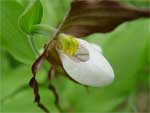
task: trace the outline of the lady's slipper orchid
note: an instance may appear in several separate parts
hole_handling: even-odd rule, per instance
[[[32,68],[33,77],[30,81],[30,86],[34,89],[35,101],[39,107],[47,113],[49,113],[48,109],[43,106],[40,101],[40,98],[38,84],[35,78],[36,77],[36,73],[45,59],[52,65],[48,75],[50,81],[55,75],[57,67],[61,67],[70,77],[72,79],[81,84],[89,86],[102,86],[110,84],[114,78],[114,74],[113,70],[111,66],[104,56],[103,56],[101,48],[94,44],[91,44],[83,40],[75,37],[80,37],[80,38],[84,37],[93,33],[106,33],[111,31],[124,22],[137,19],[143,17],[150,17],[150,11],[129,6],[121,3],[114,0],[73,0],[70,11],[69,12],[62,23],[54,34],[51,41],[47,43],[44,48],[44,52],[38,58],[33,65]],[[58,109],[61,110],[59,103],[59,98],[53,85],[49,82],[49,89],[54,93],[55,97],[55,103]]]

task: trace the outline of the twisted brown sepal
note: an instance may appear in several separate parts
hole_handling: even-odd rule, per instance
[[[72,3],[70,11],[61,27],[59,32],[60,32],[76,36],[77,37],[83,37],[89,35],[93,33],[104,33],[109,32],[116,28],[119,25],[124,22],[137,19],[143,17],[150,17],[150,10],[146,9],[140,9],[133,6],[130,6],[126,4],[120,3],[119,1],[113,0],[74,0]]]
[[[51,90],[55,98],[55,104],[57,108],[61,113],[62,111],[62,109],[60,105],[59,96],[57,92],[55,87],[53,86],[55,85],[52,85],[51,81],[55,75],[56,74],[56,70],[55,66],[52,66],[49,72],[48,77],[49,81],[49,85],[48,86],[49,90]]]
[[[33,88],[35,99],[34,101],[36,102],[39,108],[40,108],[47,113],[50,113],[48,110],[40,101],[39,88],[38,83],[35,77],[36,77],[36,73],[46,58],[47,56],[45,51],[40,57],[39,55],[39,57],[35,62],[32,67],[32,72],[33,76],[30,81],[29,84],[31,87],[32,88]]]

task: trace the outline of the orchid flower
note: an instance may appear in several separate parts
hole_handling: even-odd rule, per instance
[[[57,51],[59,55],[63,68],[68,75],[74,80],[84,85],[93,86],[103,86],[108,84],[112,82],[114,78],[114,73],[112,67],[103,55],[101,50],[97,45],[93,44],[91,44],[81,39],[75,38],[72,36],[67,35],[63,34],[60,34],[58,38],[60,41],[59,40]]]
[[[32,68],[33,77],[30,81],[30,86],[34,89],[35,101],[39,107],[47,113],[49,113],[48,109],[43,106],[40,101],[40,98],[37,79],[35,79],[37,70],[38,71],[44,60],[47,60],[51,64],[51,68],[48,75],[50,81],[57,74],[56,69],[61,68],[65,74],[69,76],[73,80],[83,85],[96,87],[103,86],[110,84],[114,79],[115,74],[111,65],[110,66],[111,62],[108,61],[103,54],[100,46],[93,44],[81,39],[82,38],[87,36],[93,33],[105,33],[113,31],[117,26],[125,22],[137,19],[142,17],[143,18],[150,16],[150,10],[141,9],[123,4],[117,1],[113,0],[73,0],[71,7],[69,11],[60,25],[51,38],[51,40],[44,47],[44,51],[38,58],[33,65]],[[27,21],[22,20],[21,26],[27,24],[27,28],[23,28],[25,32],[30,33],[30,30],[32,30],[29,25],[32,23],[35,28],[34,24],[40,22],[40,19],[35,19],[35,22],[30,21],[26,23],[23,23]],[[59,101],[58,95],[54,87],[50,82],[49,86],[49,90],[50,88],[54,94],[56,99],[55,103],[59,110],[62,110],[60,106]],[[36,7],[41,6],[38,9],[39,14],[41,12],[42,6],[38,0],[37,5],[33,5]],[[26,10],[22,17],[24,17],[29,14]],[[38,17],[42,15],[36,14],[34,15]]]

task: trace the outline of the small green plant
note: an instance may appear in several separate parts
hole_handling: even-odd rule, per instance
[[[104,57],[100,49],[97,45],[93,45],[86,42],[76,37],[81,38],[96,32],[104,33],[109,32],[116,28],[120,24],[127,21],[132,20],[143,17],[148,17],[150,14],[150,12],[146,10],[142,10],[134,8],[128,6],[112,0],[93,1],[85,0],[74,0],[71,5],[71,7],[69,11],[60,25],[54,32],[52,39],[44,47],[44,52],[38,58],[33,65],[32,68],[33,77],[30,81],[30,86],[33,88],[35,97],[35,102],[37,102],[38,106],[46,112],[49,113],[48,109],[41,104],[40,99],[38,84],[36,78],[36,73],[39,69],[46,58],[51,65],[52,65],[48,75],[49,81],[51,81],[54,76],[56,76],[56,68],[60,68],[72,79],[80,84],[88,86],[101,86],[109,84],[113,81],[114,77],[114,73],[112,67]],[[42,6],[39,0],[34,0],[24,12],[21,16],[19,21],[22,29],[27,35],[34,35],[34,33],[44,31],[43,27],[39,26],[42,16]],[[49,87],[54,92],[56,99],[56,105],[59,110],[62,111],[59,102],[58,96],[53,85],[50,82]],[[33,31],[38,29],[40,31]]]
[[[128,57],[125,52],[130,49],[132,44],[128,45],[130,41],[124,46],[120,45],[123,41],[127,42],[126,37],[130,36],[130,34],[135,33],[135,36],[138,31],[129,30],[125,28],[127,33],[125,31],[119,32],[123,39],[118,36],[119,30],[113,35],[106,35],[105,33],[115,32],[116,28],[122,24],[134,20],[141,18],[145,19],[146,18],[150,17],[150,11],[146,9],[139,8],[114,0],[66,0],[65,4],[69,4],[66,6],[64,4],[63,10],[58,8],[59,12],[55,18],[55,10],[53,15],[50,9],[45,19],[45,15],[46,12],[45,7],[46,3],[42,1],[38,0],[32,0],[25,5],[25,8],[21,8],[21,6],[16,6],[16,12],[19,11],[16,18],[12,19],[12,21],[17,20],[21,31],[23,31],[23,35],[18,35],[18,37],[22,37],[21,40],[26,40],[22,43],[18,43],[19,47],[15,45],[17,41],[11,42],[14,44],[7,44],[8,40],[3,37],[6,46],[6,50],[10,52],[16,59],[28,65],[36,59],[32,66],[32,77],[29,83],[34,92],[35,101],[40,108],[47,113],[51,112],[42,104],[40,97],[39,90],[39,84],[36,78],[36,75],[40,68],[45,66],[43,61],[48,61],[50,68],[48,72],[48,80],[45,81],[48,82],[48,88],[53,94],[55,98],[55,105],[60,112],[65,111],[61,104],[59,94],[54,85],[52,81],[57,77],[59,73],[66,75],[69,79],[78,84],[87,87],[100,87],[110,85],[114,80],[118,81],[118,76],[121,76],[122,72],[125,77],[129,72],[129,76],[127,76],[126,83],[129,79],[133,79],[135,73],[129,69],[124,69],[128,71],[121,71],[126,67],[124,66],[127,62],[122,61],[124,56]],[[105,39],[109,38],[106,45],[103,47],[99,42],[99,38],[92,42],[89,41],[88,38],[93,39],[97,36],[96,33],[101,33]],[[117,95],[119,96],[128,91],[127,86],[123,84],[124,80],[123,77],[118,84],[122,85],[125,89],[119,88],[123,91]],[[46,43],[40,42],[43,48],[40,47],[40,50],[37,46],[40,39],[40,37],[49,37]],[[114,43],[114,48],[108,43],[113,42],[110,37],[119,37],[118,41],[119,40],[124,40]],[[130,63],[134,64],[130,68],[136,66],[135,62],[139,60],[135,59],[136,60]],[[12,29],[18,34],[19,34],[20,30]],[[61,2],[63,7],[63,2],[58,0],[56,3],[56,5]],[[4,33],[9,36],[1,35],[4,37],[11,37],[8,33]],[[128,103],[133,102],[130,97]],[[100,92],[102,96],[107,93]],[[118,85],[113,86],[118,90]],[[108,88],[113,93],[114,89]],[[46,19],[50,23],[44,23]],[[27,52],[29,44],[31,48]],[[122,32],[127,35],[121,35]],[[134,37],[131,42],[135,41]],[[136,71],[140,68],[137,66]],[[5,2],[9,7],[9,3]],[[39,38],[36,42],[35,38]],[[140,38],[142,36],[137,34]],[[25,43],[27,39],[28,44]],[[7,26],[3,27],[7,29]],[[101,43],[104,40],[100,40]],[[118,51],[118,54],[114,53]],[[140,54],[138,58],[141,58]],[[114,60],[111,60],[111,56]],[[130,60],[134,60],[134,56],[133,58]],[[120,62],[123,62],[121,66]],[[107,92],[108,96],[109,94],[108,90]],[[18,0],[21,4],[23,3]],[[33,51],[34,55],[31,54]],[[134,50],[136,50],[136,45]],[[108,53],[109,57],[106,55]],[[93,95],[98,95],[97,93]]]

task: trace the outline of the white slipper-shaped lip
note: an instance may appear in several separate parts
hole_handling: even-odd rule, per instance
[[[59,55],[64,69],[71,78],[76,81],[84,85],[92,86],[99,87],[97,86],[102,86],[110,84],[113,80],[114,78],[114,74],[113,70],[111,66],[106,59],[102,54],[101,48],[100,50],[98,47],[98,46],[91,44],[83,40],[79,39],[77,39],[80,45],[81,45],[88,50],[89,54],[89,59],[86,61],[82,61],[78,62],[74,60],[74,59],[67,55],[62,52],[58,51],[58,53]]]

